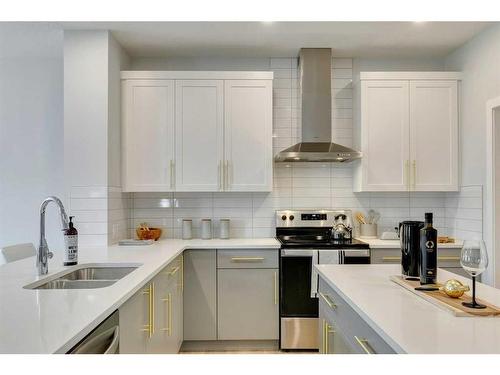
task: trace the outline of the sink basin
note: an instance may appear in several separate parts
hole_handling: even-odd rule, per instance
[[[130,273],[138,267],[104,267],[91,267],[78,269],[64,275],[60,277],[60,279],[69,280],[118,280],[122,278]]]
[[[127,265],[119,264],[93,264],[91,265],[79,265],[71,269],[55,275],[49,281],[48,279],[40,280],[34,283],[25,286],[26,289],[90,289],[103,288],[112,285],[138,268],[140,264]]]
[[[32,289],[90,289],[101,288],[109,286],[115,283],[118,280],[71,280],[57,279],[45,283]]]

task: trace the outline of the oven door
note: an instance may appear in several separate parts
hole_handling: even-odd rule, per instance
[[[318,349],[318,335],[317,331],[318,307],[318,299],[311,296],[311,292],[312,268],[313,264],[317,264],[318,254],[318,250],[302,249],[282,249],[280,253],[280,349]]]

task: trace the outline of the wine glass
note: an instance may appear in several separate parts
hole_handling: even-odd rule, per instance
[[[481,309],[487,307],[476,302],[475,295],[475,289],[476,277],[484,271],[488,265],[488,257],[485,244],[483,240],[468,240],[464,242],[462,249],[460,261],[461,265],[466,272],[472,276],[472,302],[463,302],[462,304],[467,307]]]

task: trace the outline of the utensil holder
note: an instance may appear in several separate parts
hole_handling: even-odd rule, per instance
[[[376,238],[377,236],[377,224],[362,224],[361,222],[360,227],[360,237],[371,238]]]

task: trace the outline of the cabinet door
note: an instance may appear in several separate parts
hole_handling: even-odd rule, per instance
[[[410,157],[412,166],[412,190],[419,191],[458,191],[458,112],[457,81],[434,81],[411,81],[410,86]]]
[[[267,80],[225,80],[224,100],[225,122],[225,163],[224,168],[225,176],[225,191],[272,191],[272,185],[272,80]]]
[[[278,340],[278,273],[278,269],[218,269],[218,340]]]
[[[119,308],[120,342],[120,353],[131,354],[141,354],[146,353],[146,347],[149,340],[149,333],[148,328],[150,316],[149,313],[150,304],[149,295],[150,290],[149,285],[138,292],[133,296]]]
[[[175,122],[176,140],[175,144],[176,162],[176,191],[218,191],[222,189],[223,134],[223,80],[177,80],[176,85],[176,115]]]
[[[217,313],[217,295],[216,250],[187,250],[184,254],[184,340],[217,340],[217,335],[216,315]]]
[[[408,81],[362,81],[361,86],[361,132],[363,156],[361,160],[362,186],[360,191],[408,191],[409,141],[409,88]]]
[[[130,192],[172,191],[174,187],[173,173],[174,151],[174,80],[130,80],[123,82],[122,87],[123,96],[122,147],[122,176],[123,190]]]
[[[326,314],[321,302],[320,301],[319,317],[318,321],[319,337],[321,338],[320,347],[320,353],[325,354],[354,354],[355,351],[344,337],[340,329],[332,319]]]

